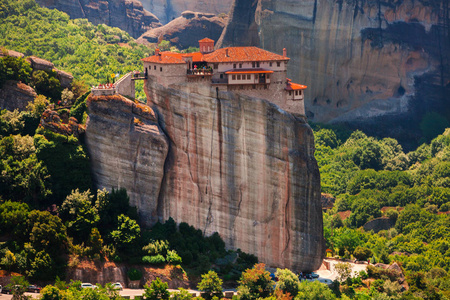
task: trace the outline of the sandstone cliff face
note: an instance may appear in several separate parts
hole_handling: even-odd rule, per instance
[[[449,108],[447,98],[450,91],[450,75],[449,2],[444,0],[429,1],[397,0],[385,2],[378,0],[374,1],[320,0],[297,1],[291,0],[261,0],[255,1],[235,0],[230,16],[230,20],[221,38],[220,46],[256,45],[277,53],[285,46],[290,58],[288,74],[296,81],[307,85],[305,102],[308,119],[319,122],[337,121],[341,122],[373,119],[379,116],[400,115],[420,112],[428,109],[445,110]],[[421,120],[415,119],[416,124]]]
[[[20,111],[25,110],[28,103],[33,101],[37,95],[33,88],[27,85],[20,82],[14,81],[7,81],[0,89],[0,109],[6,109],[12,111],[16,109]]]
[[[201,12],[217,14],[224,13],[228,13],[230,9],[233,0],[191,0],[187,1],[179,0],[139,0],[143,3],[144,8],[153,13],[160,19],[163,24],[165,24],[178,17],[182,14],[181,13],[187,10],[192,11],[201,11]]]
[[[147,97],[162,117],[160,122],[171,142],[160,199],[161,207],[160,216],[164,219],[172,217],[178,222],[186,222],[203,230],[206,234],[219,233],[229,248],[238,249],[257,255],[261,261],[271,266],[287,267],[297,270],[312,270],[320,266],[323,251],[322,218],[320,199],[320,176],[314,156],[314,143],[312,131],[305,121],[286,113],[267,101],[221,92],[217,94],[214,90],[181,86],[176,86],[172,89],[165,89],[148,80],[146,88]]]
[[[132,204],[136,207],[141,218],[147,225],[154,224],[158,217],[157,213],[158,207],[158,198],[164,173],[164,164],[169,147],[167,138],[157,125],[158,121],[153,111],[147,106],[135,103],[120,96],[91,96],[86,100],[90,112],[86,128],[86,141],[91,159],[94,181],[99,188],[126,188]]]
[[[164,26],[152,29],[143,34],[137,41],[139,43],[157,43],[164,40],[170,41],[170,43],[180,49],[185,49],[191,47],[199,47],[198,41],[204,37],[208,37],[214,40],[218,40],[222,32],[226,22],[226,18],[218,17],[213,14],[185,11],[181,16],[173,20]]]
[[[104,24],[115,27],[118,27],[127,32],[132,36],[136,38],[149,29],[156,27],[161,26],[157,17],[143,8],[142,3],[138,0],[37,0],[36,2],[42,6],[50,8],[54,8],[67,13],[73,18],[86,18],[94,24]]]
[[[173,217],[177,223],[186,222],[201,230],[208,235],[218,231],[228,248],[242,250],[256,255],[269,266],[286,267],[296,270],[314,270],[320,266],[324,249],[321,203],[320,198],[320,176],[314,154],[314,143],[312,131],[305,121],[283,111],[276,106],[264,100],[220,92],[199,86],[189,86],[182,85],[165,88],[148,79],[145,86],[148,101],[158,116],[147,114],[144,123],[155,128],[144,130],[134,125],[133,118],[137,117],[136,109],[131,101],[121,99],[117,100],[112,96],[102,98],[90,97],[88,101],[89,115],[86,132],[86,141],[88,145],[96,182],[99,188],[126,187],[133,205],[137,206],[143,222],[148,225]]]

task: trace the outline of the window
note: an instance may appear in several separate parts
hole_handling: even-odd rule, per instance
[[[260,67],[260,62],[257,62],[256,65],[258,67]]]
[[[269,66],[272,67],[272,62],[271,63],[270,61]]]
[[[267,79],[270,79],[270,74],[267,74]]]
[[[240,80],[241,79],[241,75],[239,75],[241,74],[237,75],[237,80]]]
[[[250,80],[251,79],[251,75],[249,74],[247,74],[247,80]]]
[[[162,72],[162,67],[160,67],[160,72]]]
[[[281,63],[279,62],[277,62],[277,67],[280,67]]]
[[[218,63],[214,63],[214,69],[218,69]]]
[[[299,95],[302,95],[302,90],[299,90]]]
[[[242,68],[242,63],[240,63],[239,66],[239,68]]]
[[[223,79],[223,74],[220,74],[220,79]]]
[[[253,62],[252,63],[252,67],[255,68],[255,64],[257,63]]]
[[[232,75],[232,80],[236,80],[236,75]]]
[[[154,65],[154,70],[156,70],[156,65]]]
[[[295,95],[297,96],[298,95],[298,91],[295,91]]]
[[[233,64],[233,68],[236,69],[236,64]]]
[[[289,90],[289,96],[293,95],[292,94],[291,90],[290,92]]]

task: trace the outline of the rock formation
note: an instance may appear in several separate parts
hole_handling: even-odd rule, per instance
[[[170,43],[180,49],[185,49],[191,47],[198,47],[198,41],[204,37],[208,37],[214,40],[218,40],[222,32],[226,22],[226,17],[218,17],[213,14],[185,11],[181,16],[173,20],[164,26],[152,29],[143,34],[137,41],[139,43],[157,43],[163,40],[171,41]]]
[[[192,11],[201,11],[207,13],[219,14],[222,13],[228,13],[231,6],[232,0],[211,0],[207,1],[201,0],[191,0],[187,1],[179,0],[139,0],[143,3],[144,8],[153,13],[160,19],[163,24],[165,24],[176,18],[180,16],[182,12],[187,10]]]
[[[133,119],[138,117],[135,106],[131,101],[110,97],[96,98],[91,96],[88,101],[89,113],[86,134],[96,182],[99,188],[126,187],[132,203],[137,206],[142,219],[147,226],[172,217],[177,223],[184,222],[202,230],[207,236],[217,231],[224,240],[228,248],[241,250],[256,255],[269,266],[286,267],[296,270],[314,270],[320,266],[324,252],[319,171],[314,155],[314,143],[312,131],[304,119],[296,117],[283,111],[268,101],[191,85],[181,85],[165,88],[148,79],[145,86],[148,101],[159,117],[149,112],[142,120],[144,129],[137,126]],[[145,126],[155,126],[145,131]]]
[[[164,173],[164,165],[169,147],[167,138],[158,126],[157,115],[147,106],[138,104],[119,95],[111,96],[91,96],[86,100],[90,112],[86,128],[86,142],[89,150],[93,175],[99,188],[126,188],[132,203],[137,208],[142,221],[148,225],[153,224],[152,220],[157,220],[158,198]]]
[[[392,130],[392,122],[400,123],[398,117],[406,114],[412,119],[408,126],[420,123],[420,112],[433,109],[445,114],[449,112],[450,76],[449,2],[445,0],[428,1],[398,0],[385,2],[381,1],[313,0],[304,1],[282,0],[260,0],[256,1],[234,0],[229,22],[218,46],[254,45],[279,54],[284,46],[290,59],[288,74],[293,80],[307,85],[305,103],[308,119],[318,122],[344,122],[365,121],[382,116],[392,116],[389,123],[377,122]]]
[[[42,6],[66,12],[72,18],[86,18],[95,25],[100,24],[104,24],[115,27],[118,27],[127,32],[132,36],[136,38],[149,29],[156,27],[161,26],[157,17],[143,8],[142,3],[138,0],[51,0],[37,0],[36,2]]]
[[[29,102],[33,102],[37,95],[33,88],[27,85],[20,82],[8,80],[0,89],[0,109],[6,109],[12,111],[16,109],[20,111],[25,110]]]

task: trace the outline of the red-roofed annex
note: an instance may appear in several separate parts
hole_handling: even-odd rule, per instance
[[[214,40],[205,38],[199,41],[200,51],[193,53],[178,53],[166,51],[162,52],[156,49],[155,55],[142,59],[144,65],[145,79],[152,80],[167,87],[176,84],[198,84],[207,85],[219,91],[231,91],[253,97],[262,98],[280,106],[284,110],[294,113],[304,115],[304,99],[303,90],[308,88],[304,85],[293,83],[286,76],[287,65],[289,59],[284,48],[282,56],[256,47],[229,47],[214,50]]]

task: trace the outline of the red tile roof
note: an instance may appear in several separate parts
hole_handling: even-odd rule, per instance
[[[204,61],[213,63],[216,62],[237,62],[260,61],[288,61],[289,58],[255,47],[229,47],[225,48],[218,49],[211,53],[204,55]]]
[[[215,41],[211,39],[207,38],[204,38],[198,41],[199,42],[213,42],[214,44]]]
[[[299,84],[289,82],[287,85],[286,90],[302,90],[307,88],[307,86]]]
[[[273,73],[273,71],[260,68],[258,69],[233,69],[224,73],[228,74],[244,74],[261,73]]]
[[[160,54],[159,55],[155,55],[142,59],[142,61],[147,62],[165,64],[183,64],[187,63],[183,60],[182,55],[182,53],[177,53],[166,51],[168,52],[160,52]]]
[[[213,53],[203,54],[199,52],[182,54],[184,53],[176,53],[168,51],[162,52],[158,56],[154,55],[141,60],[147,62],[167,64],[178,64],[185,63],[183,56],[193,56],[193,62],[208,62],[212,63],[229,62],[242,62],[265,61],[288,61],[289,58],[255,47],[229,47],[216,50]]]

